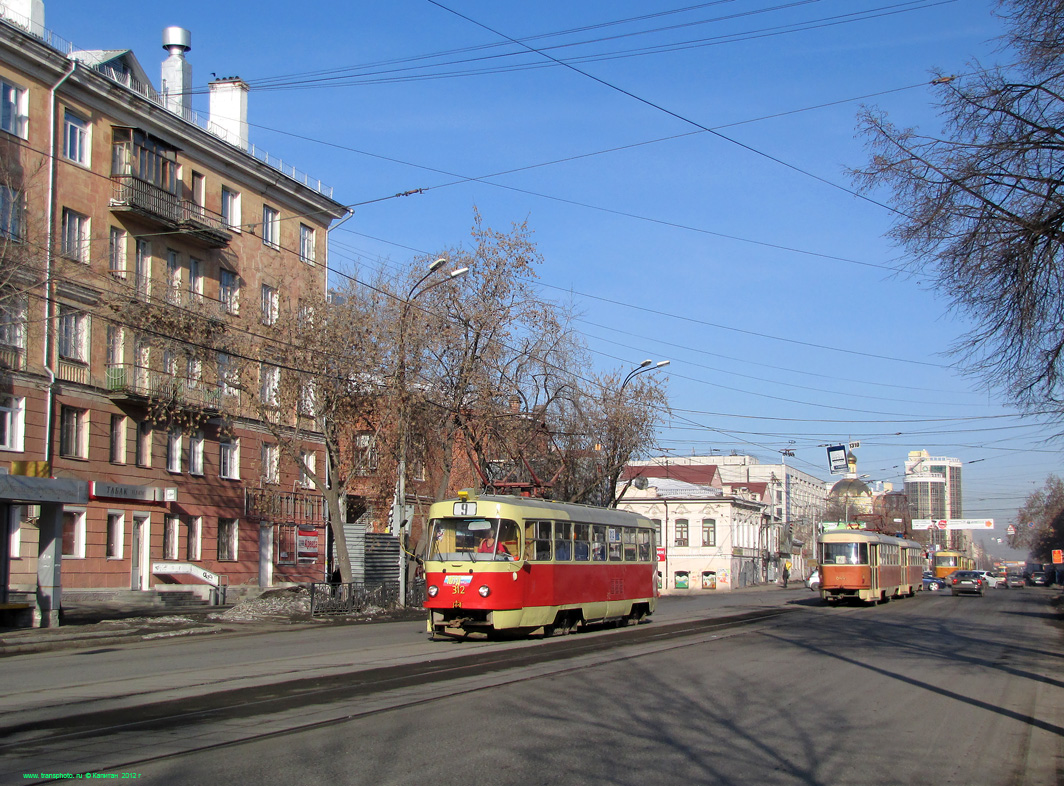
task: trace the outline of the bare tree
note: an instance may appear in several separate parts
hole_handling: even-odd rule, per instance
[[[1008,545],[1012,548],[1029,550],[1031,557],[1042,562],[1049,562],[1052,550],[1064,547],[1064,481],[1054,475],[1048,475],[1043,488],[1030,494],[1016,514],[1016,533],[1008,536]]]
[[[975,326],[954,349],[973,372],[1031,410],[1047,409],[1064,415],[1061,385],[1064,372],[1064,195],[1061,176],[1064,162],[1064,4],[1058,0],[1000,0],[1010,33],[1002,42],[1015,66],[985,68],[974,62],[970,74],[958,77],[939,74],[933,82],[945,122],[942,136],[929,136],[893,125],[881,111],[865,110],[859,119],[871,152],[870,164],[855,176],[869,189],[885,186],[899,215],[891,236],[911,253],[913,270],[930,273],[937,287],[948,295],[954,309],[972,319]]]

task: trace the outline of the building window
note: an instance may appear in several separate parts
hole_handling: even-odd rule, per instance
[[[186,374],[185,379],[188,389],[194,390],[199,388],[202,378],[202,363],[200,359],[191,356],[186,358]]]
[[[0,80],[0,129],[24,139],[27,138],[28,115],[27,110],[27,90],[4,80]]]
[[[137,296],[142,299],[146,299],[150,294],[151,268],[151,246],[150,241],[137,238],[135,252],[134,290]]]
[[[181,432],[172,431],[168,433],[167,446],[167,471],[178,473],[181,472],[183,440]]]
[[[230,356],[224,353],[219,353],[217,358],[218,374],[218,384],[220,390],[224,396],[236,396],[240,393],[238,387],[239,381],[239,370]]]
[[[238,521],[235,519],[219,519],[218,526],[218,560],[223,561],[235,561],[238,557]]]
[[[240,476],[240,468],[239,439],[225,439],[219,442],[220,457],[219,464],[220,468],[219,473],[221,478],[239,480]]]
[[[262,405],[266,407],[277,407],[279,403],[280,370],[279,367],[263,365],[260,372],[261,381],[260,392],[260,400]]]
[[[702,545],[705,547],[716,547],[716,519],[702,519]]]
[[[126,276],[126,246],[127,234],[125,230],[115,227],[111,227],[109,231],[109,271],[112,276],[123,280]]]
[[[107,526],[106,557],[110,559],[120,559],[123,557],[124,539],[124,515],[119,512],[109,512],[107,516]]]
[[[111,463],[122,464],[126,463],[126,416],[119,414],[112,414],[110,417],[110,443],[109,459]]]
[[[201,431],[198,431],[190,437],[189,466],[189,473],[193,475],[203,475],[203,456],[204,438]]]
[[[689,571],[678,571],[674,573],[674,585],[676,589],[689,589]]]
[[[316,390],[314,384],[314,380],[306,380],[301,385],[299,393],[298,414],[309,417],[314,417],[316,413]]]
[[[88,410],[79,408],[62,405],[60,413],[60,455],[66,457],[86,459],[88,455]]]
[[[59,311],[58,353],[61,358],[84,363],[88,363],[88,315],[69,306],[60,304]]]
[[[200,260],[190,256],[189,261],[189,289],[190,299],[195,302],[201,299],[203,294],[203,281],[202,264]]]
[[[278,290],[264,283],[261,288],[261,308],[262,312],[261,319],[263,325],[272,325],[276,323],[278,316]]]
[[[312,477],[316,472],[316,453],[312,451],[300,451],[299,474],[300,474],[299,485],[304,488],[314,488],[314,483]]]
[[[84,510],[76,511],[64,510],[63,515],[62,538],[62,555],[63,559],[72,558],[80,559],[85,557],[85,538],[86,514]]]
[[[201,559],[202,523],[202,517],[194,516],[189,519],[187,534],[186,551],[186,559],[190,561],[197,561]]]
[[[13,296],[0,303],[0,345],[21,349],[25,349],[27,300],[24,296]]]
[[[280,215],[279,211],[267,205],[264,205],[262,216],[262,240],[264,244],[274,248],[279,248],[280,222]]]
[[[315,263],[315,230],[307,225],[300,224],[300,257],[301,261],[311,264]]]
[[[239,307],[239,280],[237,275],[231,271],[222,268],[219,273],[219,299],[223,307],[228,314],[237,314]]]
[[[275,484],[279,482],[278,458],[279,456],[278,445],[271,443],[263,443],[261,447],[262,479],[265,483]]]
[[[369,475],[376,471],[378,466],[378,456],[375,435],[369,432],[362,432],[355,435],[354,442],[354,474],[359,475]]]
[[[689,527],[688,520],[684,519],[677,519],[675,522],[674,545],[678,547],[684,547],[688,546],[689,540]]]
[[[62,214],[61,252],[63,256],[73,260],[85,263],[89,263],[89,217],[64,207]]]
[[[8,186],[0,186],[0,237],[16,242],[21,241],[22,237],[24,221],[24,202],[21,192]]]
[[[167,249],[166,258],[166,295],[167,301],[172,304],[176,304],[180,301],[181,273],[180,258],[178,252],[172,249]]]
[[[85,120],[70,111],[66,110],[64,114],[64,127],[63,154],[66,159],[85,166],[89,165],[89,123]]]
[[[137,436],[135,462],[138,467],[151,467],[151,462],[153,435],[153,431],[150,422],[146,421],[142,421],[138,424],[137,431]]]
[[[226,227],[231,230],[239,231],[239,227],[241,218],[240,211],[240,193],[223,187],[221,194],[221,208],[223,222]]]
[[[164,517],[163,536],[163,558],[169,560],[178,560],[179,527],[179,517],[172,515],[168,515]]]
[[[24,446],[25,398],[21,397],[7,396],[0,396],[0,450],[13,451],[22,451]]]

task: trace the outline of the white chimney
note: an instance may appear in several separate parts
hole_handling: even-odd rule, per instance
[[[0,14],[7,20],[17,25],[39,37],[43,37],[45,29],[44,24],[44,0],[4,0],[0,6]]]
[[[210,92],[209,97],[210,131],[241,150],[247,150],[249,140],[247,110],[247,98],[249,85],[237,76],[212,81],[209,85]]]
[[[163,48],[169,52],[169,57],[163,61],[161,71],[161,91],[167,109],[187,119],[191,104],[190,95],[192,84],[192,66],[185,58],[184,54],[191,49],[191,32],[180,27],[173,26],[163,29]]]

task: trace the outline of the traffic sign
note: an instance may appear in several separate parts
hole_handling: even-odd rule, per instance
[[[1064,564],[1064,550],[1057,549],[1052,551],[1052,560],[1054,564]]]

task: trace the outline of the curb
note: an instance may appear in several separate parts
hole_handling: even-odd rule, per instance
[[[196,627],[149,632],[141,630],[126,632],[83,632],[43,637],[33,641],[18,642],[0,638],[0,658],[10,655],[36,653],[72,649],[79,649],[140,641],[146,641],[185,636],[220,633],[226,630],[220,626],[212,625]]]

